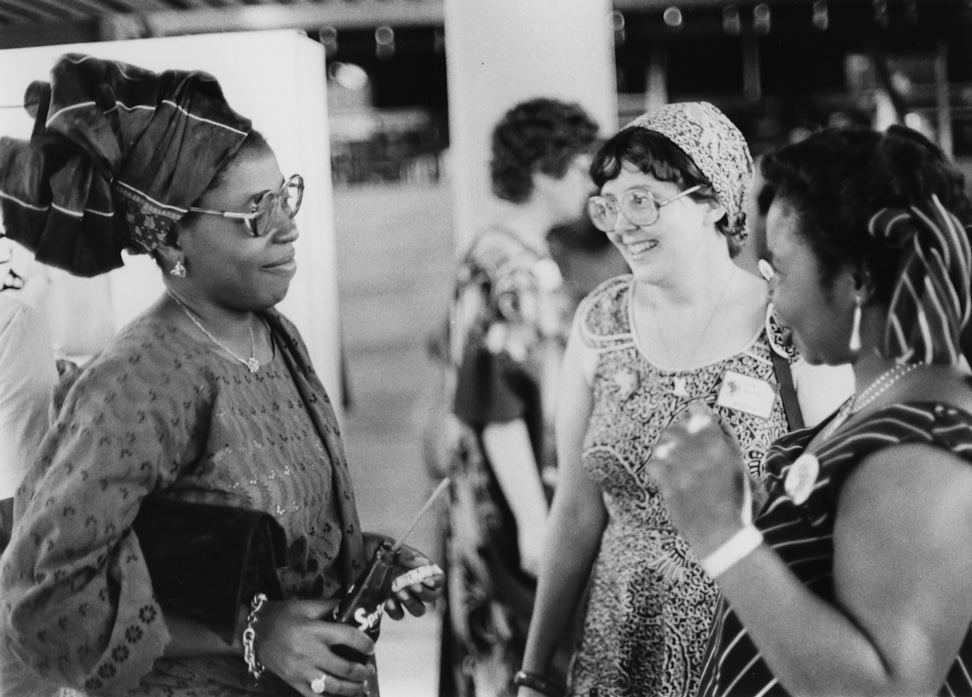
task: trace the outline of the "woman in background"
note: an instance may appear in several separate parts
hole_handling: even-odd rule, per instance
[[[449,391],[455,416],[449,470],[454,482],[447,543],[449,602],[442,666],[452,668],[444,678],[459,695],[506,695],[513,672],[519,667],[531,611],[549,499],[556,473],[552,423],[554,390],[572,310],[571,297],[545,239],[551,228],[577,220],[592,186],[587,170],[598,127],[578,105],[539,97],[516,105],[505,114],[493,130],[491,172],[494,194],[510,204],[503,218],[485,227],[472,239],[459,265],[451,314]]]
[[[158,74],[129,65],[70,53],[55,63],[51,83],[34,83],[27,94],[37,122],[31,141],[0,140],[0,195],[6,233],[35,252],[39,260],[88,277],[121,266],[121,249],[152,255],[162,270],[165,292],[87,366],[68,393],[16,497],[14,534],[0,566],[0,638],[7,649],[45,678],[97,695],[208,697],[376,693],[374,658],[361,662],[345,659],[339,645],[373,657],[373,642],[361,630],[329,620],[336,603],[363,569],[381,538],[362,533],[336,418],[296,328],[273,307],[285,297],[295,270],[296,215],[304,192],[301,176],[283,177],[272,149],[247,120],[229,107],[216,80],[201,72],[168,71]],[[390,615],[421,614],[442,582],[439,574],[387,601]],[[405,567],[430,563],[418,554],[402,555]]]
[[[937,147],[915,131],[894,125],[885,134],[868,130],[820,132],[765,159],[762,173],[775,192],[767,219],[767,258],[772,267],[771,298],[804,357],[813,364],[852,363],[857,390],[833,418],[817,427],[791,433],[774,444],[765,462],[770,498],[752,525],[748,521],[740,457],[709,410],[699,406],[665,434],[650,468],[664,492],[674,521],[720,586],[725,598],[707,653],[701,695],[972,695],[972,552],[967,541],[972,514],[972,400],[966,362],[972,350],[969,332],[972,206],[962,176]]]
[[[718,109],[707,103],[677,103],[637,119],[605,143],[595,155],[591,171],[600,193],[589,200],[589,216],[626,258],[633,273],[607,281],[587,297],[577,312],[563,364],[557,420],[560,479],[552,507],[535,611],[522,670],[516,676],[520,697],[559,693],[563,688],[549,671],[554,648],[567,627],[568,611],[580,602],[590,577],[590,599],[568,686],[568,694],[590,697],[694,694],[718,591],[667,516],[665,503],[643,465],[651,460],[659,432],[693,399],[713,404],[743,444],[750,473],[759,479],[761,457],[771,442],[786,430],[787,414],[771,383],[778,381],[773,362],[787,366],[776,325],[769,321],[765,281],[739,268],[733,260],[745,235],[744,203],[752,173],[752,160],[743,135]],[[755,398],[740,400],[740,389]]]

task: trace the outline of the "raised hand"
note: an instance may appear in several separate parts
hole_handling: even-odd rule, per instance
[[[704,403],[697,401],[689,404],[684,413],[661,433],[647,471],[655,479],[675,525],[700,556],[704,557],[717,548],[748,521],[751,504],[747,491],[751,490],[739,446],[734,436],[723,429],[718,415]]]

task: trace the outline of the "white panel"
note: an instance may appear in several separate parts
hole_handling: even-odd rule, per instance
[[[249,117],[270,142],[285,174],[300,172],[307,184],[303,207],[296,220],[303,235],[297,240],[298,269],[289,294],[280,307],[299,327],[307,342],[316,368],[336,404],[340,404],[339,341],[335,244],[331,186],[324,47],[296,31],[274,31],[218,34],[4,50],[0,52],[0,134],[27,137],[32,123],[18,106],[30,81],[46,78],[57,56],[71,51],[128,62],[157,72],[166,69],[204,70],[217,77],[232,108]],[[129,258],[127,266],[98,279],[63,281],[57,273],[52,285],[60,290],[52,316],[54,339],[68,353],[87,353],[107,341],[107,328],[93,339],[91,327],[104,326],[106,317],[111,317],[110,330],[114,331],[155,300],[162,290],[159,270],[146,256]],[[110,295],[111,308],[96,300]]]
[[[450,124],[450,159],[448,164],[453,190],[458,251],[466,239],[487,220],[500,214],[500,204],[491,194],[488,172],[491,130],[505,111],[521,100],[543,96],[579,102],[609,136],[617,130],[617,102],[610,0],[490,0],[484,3],[467,0],[445,0],[445,15]]]

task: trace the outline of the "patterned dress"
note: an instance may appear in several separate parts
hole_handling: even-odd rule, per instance
[[[363,546],[349,477],[334,412],[294,326],[273,310],[263,315],[273,337],[274,359],[254,373],[176,327],[150,315],[136,320],[122,331],[115,343],[87,367],[70,391],[16,499],[18,526],[0,567],[0,626],[5,647],[47,677],[96,695],[231,697],[257,694],[290,695],[295,693],[271,674],[255,683],[241,657],[161,658],[169,636],[140,544],[131,526],[145,496],[162,493],[176,499],[254,509],[272,514],[286,532],[287,549],[278,571],[285,597],[327,598],[340,594],[363,567]]]
[[[787,430],[786,416],[778,395],[767,418],[716,405],[717,395],[728,371],[775,383],[771,352],[778,343],[778,329],[769,319],[751,343],[738,353],[695,368],[673,371],[656,367],[639,346],[631,325],[634,277],[624,276],[605,282],[587,298],[578,311],[578,323],[592,385],[594,406],[583,444],[583,464],[590,477],[601,487],[608,517],[593,572],[591,594],[581,642],[572,667],[570,694],[585,697],[672,696],[695,695],[718,592],[713,581],[706,576],[686,542],[677,534],[655,484],[645,470],[661,430],[684,408],[690,398],[703,398],[737,435],[752,476],[762,478],[760,464],[770,444]]]
[[[449,472],[453,482],[447,537],[448,612],[443,640],[443,667],[447,672],[445,694],[492,696],[508,694],[509,682],[520,663],[535,594],[535,580],[521,569],[515,521],[482,446],[481,435],[487,424],[524,420],[538,467],[550,496],[556,467],[553,437],[554,391],[570,321],[571,300],[553,258],[528,246],[504,228],[489,228],[477,237],[459,268],[451,320],[450,363],[453,409]]]
[[[972,415],[949,405],[925,402],[894,405],[878,411],[827,440],[813,453],[819,465],[819,472],[808,499],[798,506],[786,493],[784,487],[787,476],[812,439],[827,423],[792,433],[775,443],[766,460],[769,501],[754,523],[763,533],[765,543],[775,551],[805,586],[826,601],[833,602],[833,531],[840,488],[857,464],[881,449],[903,444],[922,444],[947,450],[972,465]],[[742,624],[725,601],[720,602],[711,642],[707,651],[700,695],[735,695],[739,697],[783,697],[790,694],[775,678]],[[972,695],[972,618],[970,628],[938,694],[942,696]]]

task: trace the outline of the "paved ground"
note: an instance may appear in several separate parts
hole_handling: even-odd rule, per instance
[[[345,418],[344,432],[363,528],[398,535],[422,505],[435,484],[426,474],[421,447],[421,434],[436,382],[436,373],[426,354],[426,340],[442,320],[449,289],[453,254],[450,199],[445,185],[360,186],[335,191],[340,306],[353,403]],[[439,621],[435,613],[419,619],[409,617],[401,622],[384,621],[378,648],[382,697],[435,697],[437,689]],[[429,519],[414,532],[409,542],[435,556],[435,527]]]

